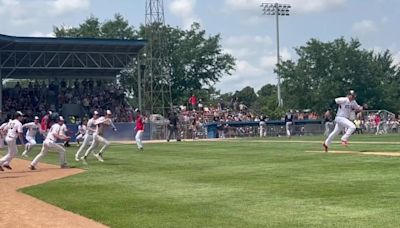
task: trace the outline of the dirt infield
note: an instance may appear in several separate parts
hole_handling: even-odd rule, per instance
[[[53,180],[84,172],[84,170],[78,169],[61,169],[57,166],[40,163],[36,171],[28,171],[29,161],[18,159],[14,159],[12,163],[13,170],[9,171],[0,172],[0,194],[1,198],[0,223],[0,227],[80,227],[84,228],[99,227],[106,227],[106,226],[81,216],[64,210],[17,191],[22,188],[47,182]]]

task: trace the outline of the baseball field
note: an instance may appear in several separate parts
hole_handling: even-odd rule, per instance
[[[134,145],[113,144],[105,155],[105,163],[100,163],[92,155],[87,166],[77,163],[73,159],[77,146],[68,147],[68,160],[70,164],[88,171],[70,177],[23,189],[21,191],[49,203],[112,227],[254,227],[400,227],[400,156],[400,135],[374,136],[360,136],[356,135],[351,138],[350,146],[343,147],[337,143],[333,144],[329,153],[323,153],[321,143],[324,137],[295,137],[290,140],[285,138],[255,139],[240,139],[211,142],[193,142],[146,144],[144,153],[137,151]],[[57,164],[57,155],[51,152],[43,162]],[[38,146],[31,155],[38,153]]]

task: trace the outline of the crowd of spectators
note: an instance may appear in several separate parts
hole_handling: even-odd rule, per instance
[[[399,120],[392,114],[385,111],[376,111],[378,112],[373,112],[367,113],[364,115],[358,115],[354,121],[358,131],[356,132],[360,133],[364,133],[365,132],[378,134],[397,133],[399,129]]]
[[[63,79],[60,81],[56,79],[47,84],[43,79],[40,83],[38,80],[28,82],[27,86],[23,86],[17,81],[14,87],[3,89],[3,111],[2,116],[4,120],[7,115],[13,113],[18,110],[23,112],[29,119],[36,115],[41,116],[45,115],[48,110],[60,112],[64,104],[74,104],[81,105],[86,116],[96,110],[101,113],[108,109],[113,111],[116,122],[131,122],[133,118],[133,114],[131,109],[125,101],[124,91],[122,87],[113,82],[107,82],[100,80],[95,81],[90,79],[78,80],[68,83]]]

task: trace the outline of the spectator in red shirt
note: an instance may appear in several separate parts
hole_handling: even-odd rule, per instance
[[[192,110],[195,110],[196,109],[197,99],[195,95],[193,95],[188,99],[190,100],[188,100],[190,105],[191,105]]]
[[[137,109],[135,110],[136,114],[136,118],[135,125],[136,134],[135,138],[137,146],[140,151],[143,151],[143,147],[142,138],[144,130],[144,127],[143,118],[141,114],[139,109]]]

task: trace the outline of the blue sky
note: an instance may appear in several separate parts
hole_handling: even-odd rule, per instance
[[[276,61],[276,50],[275,17],[263,15],[259,4],[270,1],[256,0],[164,0],[165,18],[167,24],[183,28],[187,28],[194,21],[199,22],[208,34],[214,35],[219,33],[222,37],[222,45],[225,52],[230,53],[236,58],[237,69],[232,76],[226,76],[215,86],[223,92],[238,90],[246,86],[251,86],[257,89],[268,83],[276,83],[276,75],[272,72]],[[283,59],[297,59],[293,48],[303,45],[311,38],[316,38],[323,41],[329,41],[343,36],[347,39],[358,38],[366,49],[371,49],[378,51],[389,49],[393,55],[396,62],[400,62],[400,30],[398,29],[400,1],[396,0],[281,0],[280,3],[288,3],[292,5],[290,17],[280,17],[280,43],[281,55]],[[145,0],[0,0],[0,33],[9,35],[28,36],[52,36],[52,29],[54,25],[76,26],[91,14],[100,18],[101,21],[112,18],[115,13],[121,13],[130,23],[136,27],[144,22]]]

